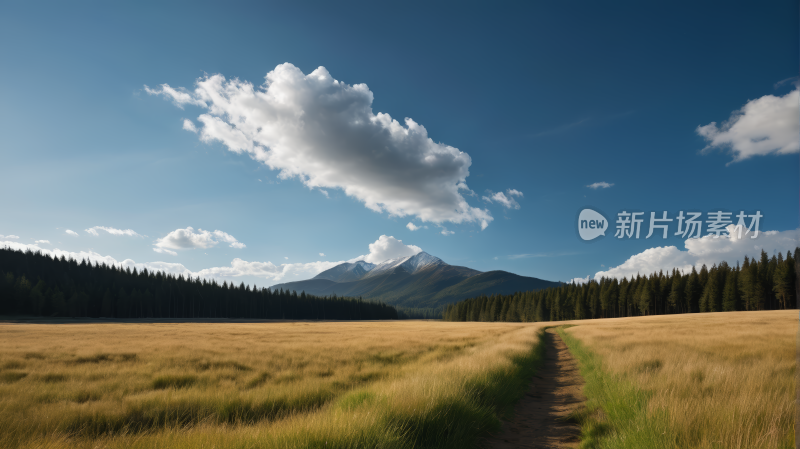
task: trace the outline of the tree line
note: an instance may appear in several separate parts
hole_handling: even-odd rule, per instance
[[[633,276],[629,279],[603,278],[580,284],[574,283],[537,291],[521,292],[510,295],[484,295],[448,305],[443,312],[443,319],[450,321],[506,321],[529,322],[570,320],[702,312],[771,310],[796,308],[796,261],[800,253],[800,248],[795,248],[794,255],[788,250],[785,257],[780,253],[770,258],[763,249],[759,259],[745,257],[744,262],[733,267],[726,262],[713,265],[710,269],[704,264],[699,272],[693,267],[690,273],[683,273],[674,268],[670,274],[660,271],[649,276]]]
[[[397,310],[386,304],[354,298],[333,296],[323,297],[287,291],[238,285],[224,281],[221,285],[215,281],[169,274],[158,271],[138,270],[88,261],[54,257],[38,252],[23,252],[0,247],[0,315],[17,315],[110,318],[225,318],[260,319],[314,319],[361,320],[398,319]]]
[[[397,310],[399,319],[441,319],[443,307],[431,308],[412,308],[399,306],[395,306],[396,310]]]

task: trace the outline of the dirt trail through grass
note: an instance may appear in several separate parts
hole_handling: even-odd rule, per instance
[[[483,447],[490,449],[533,448],[537,449],[552,448],[576,448],[579,442],[580,426],[568,420],[570,414],[584,407],[585,398],[582,393],[583,380],[580,375],[577,363],[568,350],[566,345],[553,329],[547,329],[545,333],[546,354],[544,364],[533,380],[523,399],[516,406],[513,419],[509,422],[505,422],[502,431],[484,442]]]

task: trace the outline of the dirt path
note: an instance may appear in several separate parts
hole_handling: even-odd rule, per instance
[[[513,419],[509,422],[504,422],[503,429],[500,433],[484,441],[483,447],[489,449],[534,448],[567,448],[578,447],[580,430],[577,424],[563,421],[572,411],[582,408],[585,401],[582,391],[583,381],[580,375],[576,361],[554,329],[547,329],[545,333],[546,354],[544,364],[533,380],[524,397],[516,407]]]

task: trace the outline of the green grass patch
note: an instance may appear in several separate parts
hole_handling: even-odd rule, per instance
[[[668,428],[666,412],[650,411],[647,406],[653,394],[638,388],[629,380],[604,370],[602,360],[581,342],[562,328],[556,330],[579,363],[580,370],[585,382],[583,393],[587,398],[586,409],[576,413],[571,419],[581,424],[582,440],[579,448],[585,449],[604,448],[627,449],[656,448],[677,448],[674,433]],[[641,372],[654,372],[661,368],[661,360],[644,361],[638,368]]]
[[[510,418],[513,414],[514,405],[522,398],[532,378],[543,364],[545,352],[544,328],[538,332],[538,343],[532,347],[530,352],[512,358],[513,364],[509,368],[492,370],[477,377],[466,380],[463,390],[465,394],[461,397],[441,402],[430,408],[407,415],[389,413],[390,420],[399,427],[403,439],[413,447],[430,448],[456,448],[473,447],[481,436],[498,431],[501,425],[500,418]]]
[[[348,393],[339,398],[336,402],[336,405],[343,410],[352,410],[375,399],[375,394],[369,391],[361,390],[357,390]]]

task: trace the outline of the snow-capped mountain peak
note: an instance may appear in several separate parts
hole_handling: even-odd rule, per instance
[[[443,265],[448,265],[437,257],[431,255],[423,251],[409,258],[401,264],[410,272],[413,273],[430,266]]]
[[[365,277],[370,277],[385,273],[402,266],[407,271],[413,274],[420,270],[431,266],[442,265],[448,265],[440,259],[425,252],[420,252],[415,255],[402,257],[388,260],[381,263],[374,267]]]
[[[370,271],[378,265],[371,263],[361,260],[360,260],[353,263],[352,263],[350,267],[348,267],[348,271],[352,271],[353,270],[358,266],[359,266],[366,271]]]
[[[358,261],[351,263],[345,262],[321,273],[314,277],[314,279],[326,279],[338,282],[353,281],[360,279],[376,267],[376,265],[365,261]]]

